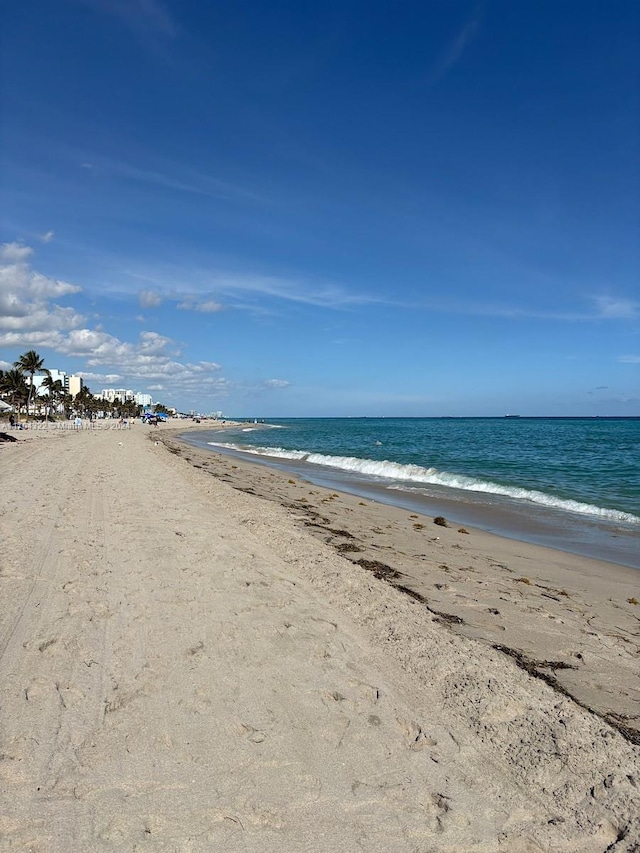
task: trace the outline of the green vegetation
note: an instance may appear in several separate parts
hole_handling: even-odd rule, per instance
[[[91,418],[95,417],[108,418],[127,418],[140,417],[143,407],[131,400],[124,401],[116,400],[112,403],[95,397],[87,386],[83,386],[78,394],[74,397],[69,394],[60,380],[54,380],[49,369],[45,367],[43,358],[34,350],[29,350],[15,361],[12,369],[0,371],[0,399],[10,407],[4,414],[11,412],[19,418],[23,416],[27,419],[53,419],[60,417],[67,419],[76,416]],[[46,374],[41,386],[47,394],[36,393],[35,374]],[[155,413],[168,413],[167,408],[159,402],[154,408]]]
[[[44,368],[44,361],[35,350],[30,350],[24,354],[14,363],[14,367],[22,374],[28,374],[30,379],[28,387],[27,405],[27,413],[30,411],[35,389],[34,382],[35,373],[49,372]]]

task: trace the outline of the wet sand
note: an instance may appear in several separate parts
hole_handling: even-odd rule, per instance
[[[461,525],[470,526],[505,537],[640,570],[640,528],[635,524],[611,521],[601,517],[563,511],[553,507],[460,489],[430,485],[427,491],[421,486],[400,481],[386,481],[359,475],[354,472],[308,462],[254,454],[223,446],[216,448],[211,446],[211,436],[196,431],[183,437],[186,442],[209,450],[213,449],[239,459],[278,469],[318,486],[355,495],[379,503],[394,505],[422,515],[444,515]],[[236,429],[220,437],[220,444],[244,442]],[[262,428],[263,442],[270,444],[269,426]]]
[[[435,525],[432,517],[316,486],[273,468],[171,441],[169,447],[239,490],[273,500],[290,510],[292,519],[347,558],[416,598],[457,633],[481,641],[512,656],[519,664],[619,727],[628,729],[627,735],[640,744],[640,602],[640,571],[498,536],[445,520],[448,526]]]

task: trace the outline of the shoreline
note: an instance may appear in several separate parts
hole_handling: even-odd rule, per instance
[[[213,448],[205,449],[186,440],[182,429],[163,432],[168,449],[238,490],[279,504],[305,529],[351,561],[426,604],[454,633],[474,638],[513,657],[534,676],[543,679],[626,732],[634,743],[640,743],[640,686],[633,674],[640,651],[640,604],[630,603],[640,598],[640,576],[636,568],[568,552],[451,521],[444,527],[434,524],[434,516],[313,483],[284,469]],[[627,654],[619,654],[610,648],[610,626],[615,625]]]
[[[486,496],[478,496],[472,491],[462,491],[444,487],[430,487],[437,493],[427,495],[407,484],[378,481],[349,471],[311,464],[305,461],[257,455],[228,448],[211,446],[211,450],[253,464],[262,465],[300,477],[312,484],[362,497],[427,515],[447,514],[459,524],[470,525],[502,537],[547,547],[568,553],[640,570],[640,529],[635,525],[611,522],[601,518],[569,512],[536,504],[519,503],[496,494],[487,502]],[[196,433],[188,443],[202,446]]]
[[[601,564],[451,526],[441,527],[430,518],[317,488],[277,472],[196,449],[176,439],[176,429],[135,426],[129,430],[32,431],[1,447],[3,547],[0,563],[0,677],[3,683],[0,724],[0,847],[57,853],[105,849],[185,850],[260,853],[367,849],[370,853],[413,853],[417,850],[529,853],[631,853],[640,841],[640,755],[632,711],[637,706],[638,608],[625,602],[632,570],[614,569],[603,582]],[[584,708],[590,699],[601,704],[593,714]]]

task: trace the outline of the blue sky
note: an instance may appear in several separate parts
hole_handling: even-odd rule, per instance
[[[0,88],[0,367],[34,347],[49,366],[81,374],[92,391],[123,386],[183,409],[250,417],[358,415],[640,415],[640,5],[634,0],[342,0],[335,2],[228,0],[26,0],[3,8]]]

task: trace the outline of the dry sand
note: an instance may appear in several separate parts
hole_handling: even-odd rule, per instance
[[[0,714],[0,850],[43,851],[330,851],[411,852],[524,851],[637,852],[640,848],[640,748],[638,743],[638,635],[640,608],[627,600],[640,597],[636,572],[482,534],[435,526],[433,520],[319,489],[279,473],[179,445],[166,429],[136,425],[129,430],[19,433],[17,442],[0,446],[2,532],[0,635],[2,699]]]

